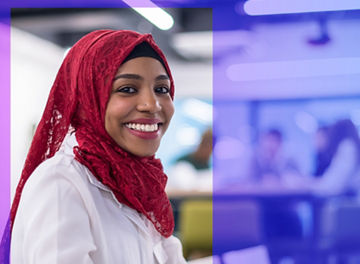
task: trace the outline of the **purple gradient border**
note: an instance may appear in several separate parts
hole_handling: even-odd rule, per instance
[[[1,25],[0,30],[0,85],[0,128],[1,126],[0,135],[0,170],[1,174],[0,193],[0,229],[2,234],[9,215],[10,199],[10,26],[9,28],[10,20],[10,11],[3,8],[1,11],[2,17],[0,21]]]

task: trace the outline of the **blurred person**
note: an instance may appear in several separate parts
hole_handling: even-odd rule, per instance
[[[199,171],[203,170],[210,169],[210,159],[212,152],[212,145],[213,147],[212,140],[212,131],[211,129],[207,129],[202,135],[201,140],[195,151],[184,155],[180,157],[176,160],[177,163],[182,162],[187,162],[192,165],[195,169]]]
[[[211,158],[213,146],[213,138],[212,129],[210,128],[203,132],[200,142],[194,151],[181,156],[177,158],[174,165],[171,170],[169,184],[169,188],[178,189],[205,189],[209,190],[212,186],[212,181]]]
[[[11,264],[32,263],[56,263],[60,264],[77,263],[130,263],[134,264],[163,263],[184,263],[180,241],[173,236],[174,222],[172,208],[165,192],[167,179],[160,160],[155,158],[156,151],[174,113],[173,99],[174,95],[174,85],[171,73],[165,57],[150,35],[124,30],[97,30],[86,35],[73,46],[65,58],[50,92],[46,107],[33,139],[17,189],[11,210],[9,225],[3,236],[0,263],[9,263],[8,251],[11,243]]]
[[[260,138],[255,150],[254,154],[250,163],[250,176],[252,181],[259,182],[266,184],[279,184],[283,183],[284,178],[288,175],[298,174],[298,168],[294,160],[286,156],[283,149],[283,136],[282,132],[278,129],[273,128],[266,131],[260,135]]]
[[[290,186],[297,188],[297,179],[302,178],[300,174],[297,166],[294,160],[286,155],[283,148],[283,134],[279,129],[273,128],[262,133],[260,137],[250,164],[250,174],[251,180],[260,191],[262,186],[266,188],[270,187],[275,190]],[[297,201],[284,201],[276,199],[266,199],[262,201],[263,206],[264,228],[265,235],[270,241],[274,239],[299,237],[308,235],[307,225],[308,219],[304,220],[301,211],[308,208],[308,205]]]
[[[328,143],[326,149],[329,161],[327,166],[323,171],[319,179],[316,179],[312,184],[314,190],[318,192],[332,194],[343,194],[349,192],[353,193],[354,192],[358,193],[360,186],[360,140],[358,132],[353,122],[349,119],[337,120],[329,129],[328,134]]]

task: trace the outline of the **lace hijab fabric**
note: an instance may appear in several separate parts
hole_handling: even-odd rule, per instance
[[[153,157],[138,157],[121,149],[105,130],[105,112],[115,74],[127,55],[140,43],[147,42],[162,59],[171,82],[170,93],[172,99],[174,95],[174,84],[168,64],[164,55],[154,41],[150,34],[141,34],[131,31],[98,30],[88,34],[78,41],[69,52],[60,68],[52,88],[41,120],[34,136],[16,192],[10,215],[10,234],[15,217],[22,191],[27,180],[40,163],[53,156],[59,149],[70,128],[74,128],[78,144],[74,149],[75,158],[89,169],[99,181],[111,188],[118,201],[125,204],[143,214],[150,220],[161,235],[168,237],[172,234],[174,226],[172,208],[165,192],[167,177],[164,173],[160,160]]]

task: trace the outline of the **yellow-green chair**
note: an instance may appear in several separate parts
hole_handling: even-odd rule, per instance
[[[186,200],[181,204],[180,209],[179,226],[179,230],[183,246],[184,255],[187,259],[190,256],[204,256],[212,254],[212,200]]]

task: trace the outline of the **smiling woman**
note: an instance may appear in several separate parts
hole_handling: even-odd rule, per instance
[[[113,83],[112,92],[107,107],[105,115],[105,129],[114,140],[125,150],[139,156],[150,156],[155,154],[160,144],[161,138],[167,129],[172,116],[174,112],[174,107],[170,94],[170,81],[165,69],[159,61],[150,57],[138,57],[124,63],[119,69]]]
[[[4,235],[2,243],[11,243],[11,263],[102,263],[185,263],[179,240],[172,236],[174,223],[171,206],[165,192],[166,178],[161,163],[154,155],[174,113],[173,101],[174,85],[170,70],[165,57],[149,34],[142,35],[131,31],[98,30],[88,34],[76,43],[64,60],[50,93],[46,107],[33,139],[15,196],[11,211],[9,232]],[[3,255],[1,261],[5,263]]]

